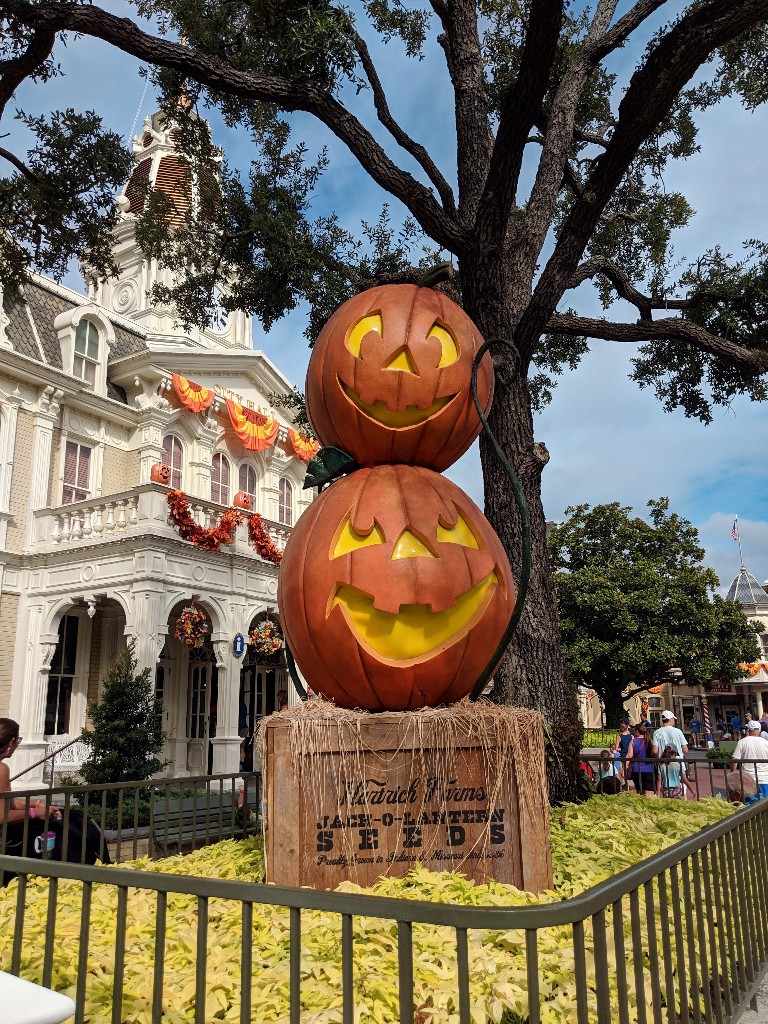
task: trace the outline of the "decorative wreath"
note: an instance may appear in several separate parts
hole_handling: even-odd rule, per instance
[[[263,559],[279,565],[282,559],[282,552],[277,549],[266,528],[261,517],[258,513],[252,513],[248,522],[248,532],[249,540]]]
[[[249,643],[258,654],[268,656],[276,654],[283,648],[284,644],[277,626],[271,619],[266,618],[257,624],[250,634]]]
[[[202,647],[210,628],[204,611],[195,607],[194,602],[192,605],[184,608],[177,620],[174,632],[174,637],[186,646],[198,648]]]
[[[193,517],[188,499],[182,491],[171,490],[167,497],[171,518],[181,538],[192,543],[201,548],[212,551],[219,551],[222,543],[230,544],[234,541],[236,527],[242,520],[242,513],[235,509],[229,509],[223,514],[216,527],[206,528],[197,524]]]

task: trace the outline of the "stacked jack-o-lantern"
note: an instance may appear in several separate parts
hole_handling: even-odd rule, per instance
[[[343,304],[325,325],[314,348],[308,369],[306,395],[309,416],[320,442],[344,449],[361,468],[329,485],[300,519],[285,549],[277,598],[286,641],[310,687],[342,707],[400,711],[452,703],[469,694],[500,642],[516,602],[513,579],[503,547],[484,515],[462,490],[440,474],[467,450],[482,428],[470,392],[472,363],[483,339],[465,312],[440,291],[414,285],[388,285],[367,290]],[[487,353],[478,366],[478,400],[487,413],[493,398],[493,367]]]

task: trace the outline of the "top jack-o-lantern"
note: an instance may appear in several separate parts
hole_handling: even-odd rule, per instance
[[[439,291],[411,284],[374,287],[345,302],[326,323],[315,344],[309,364],[306,391],[307,409],[314,431],[324,445],[334,445],[348,452],[361,466],[402,463],[444,470],[466,451],[482,428],[472,400],[470,386],[473,359],[484,341],[474,323],[458,305]],[[490,356],[486,354],[478,369],[478,400],[485,413],[490,407],[493,395],[493,370]]]
[[[300,518],[285,548],[277,594],[284,636],[309,686],[343,707],[399,711],[451,703],[469,694],[500,642],[515,605],[515,589],[506,554],[487,519],[463,491],[446,478],[422,467],[395,465],[361,469],[327,487]]]

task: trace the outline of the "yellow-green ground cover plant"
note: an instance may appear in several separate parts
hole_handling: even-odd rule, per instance
[[[566,805],[552,812],[553,890],[535,895],[499,883],[473,884],[458,873],[429,871],[418,865],[403,879],[384,878],[367,891],[347,882],[344,891],[472,906],[518,906],[557,901],[576,895],[727,815],[734,808],[717,798],[691,803],[627,796],[598,796],[581,805]],[[472,1024],[519,1024],[527,1019],[525,935],[522,931],[475,930],[468,933]],[[354,919],[355,1024],[394,1024],[399,1020],[397,926],[393,921],[360,917]],[[301,1012],[304,1024],[340,1024],[342,1019],[341,918],[326,912],[302,911]],[[252,1021],[287,1023],[289,1016],[289,912],[283,908],[253,904]],[[413,929],[414,983],[418,1024],[459,1024],[455,929],[415,924]],[[210,900],[205,1021],[240,1021],[241,906],[236,901]],[[163,1024],[183,1024],[194,1019],[197,917],[195,896],[168,896]],[[125,977],[121,1022],[149,1024],[151,1017],[156,896],[148,890],[129,890]],[[85,1020],[90,1024],[111,1022],[117,891],[111,885],[93,886]],[[576,993],[571,926],[541,930],[538,940],[542,1024],[569,1024],[576,1019]],[[260,881],[264,865],[257,840],[227,841],[194,853],[154,862],[144,858],[131,863],[136,869],[248,881]],[[52,987],[75,997],[82,890],[78,883],[62,880],[58,889]],[[48,881],[31,878],[27,894],[21,977],[41,980],[48,904]],[[10,965],[17,883],[0,892],[0,968]],[[596,1016],[593,939],[589,922],[584,926],[591,1020]],[[613,943],[609,941],[611,1000],[616,1006],[616,982]],[[637,996],[629,968],[630,1020],[637,1020]],[[626,950],[633,948],[628,908],[623,917]],[[641,999],[650,1006],[650,983],[641,991]],[[641,893],[641,919],[645,937],[645,908]],[[644,952],[646,977],[653,968]]]

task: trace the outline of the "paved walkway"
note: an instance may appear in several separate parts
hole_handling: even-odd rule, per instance
[[[758,1009],[757,1013],[747,1009],[741,1017],[742,1024],[768,1024],[768,977],[763,983],[758,995]]]

